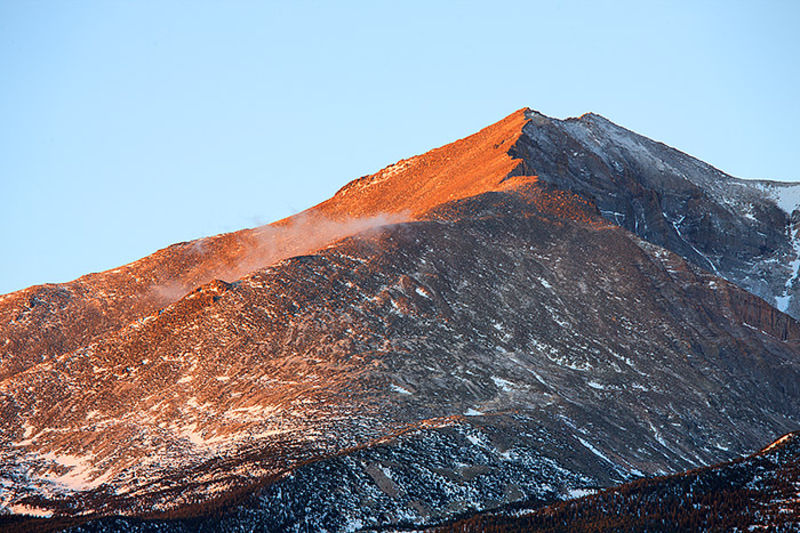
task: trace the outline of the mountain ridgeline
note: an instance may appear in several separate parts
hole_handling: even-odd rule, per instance
[[[271,225],[174,245],[133,263],[63,284],[37,286],[0,297],[0,503],[9,530],[138,531],[348,531],[453,525],[458,517],[513,507],[530,510],[652,476],[666,476],[739,458],[800,427],[800,306],[798,299],[800,185],[735,179],[687,155],[590,114],[561,121],[525,108],[473,135],[353,181],[324,203]],[[797,454],[776,454],[775,468],[790,468]],[[751,487],[753,501],[767,493],[756,484]]]

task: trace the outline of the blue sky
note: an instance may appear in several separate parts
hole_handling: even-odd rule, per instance
[[[325,199],[349,180],[469,134],[526,105],[558,118],[595,111],[622,125],[683,150],[739,177],[800,180],[795,161],[798,143],[800,67],[800,2],[506,2],[502,3],[356,2],[53,1],[48,2],[0,0],[0,193],[4,207],[0,213],[0,294],[42,282],[60,282],[129,262],[172,243],[274,221]]]

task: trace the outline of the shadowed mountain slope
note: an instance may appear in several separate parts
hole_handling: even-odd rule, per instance
[[[536,510],[525,510],[522,506],[508,513],[472,517],[434,530],[438,532],[535,532],[539,533],[567,531],[580,532],[601,532],[672,531],[695,532],[720,531],[756,531],[793,532],[800,530],[800,506],[798,502],[798,487],[800,483],[800,435],[793,433],[783,437],[763,450],[746,458],[673,476],[643,480],[604,491],[598,494]]]
[[[679,151],[626,130],[595,114],[588,114],[576,119],[557,120],[529,111],[530,119],[510,154],[524,161],[523,172],[538,174],[541,179],[558,187],[579,193],[596,204],[604,218],[637,234],[646,240],[675,252],[695,264],[733,282],[796,317],[800,316],[796,295],[800,287],[797,283],[800,260],[799,222],[800,184],[736,179]]]

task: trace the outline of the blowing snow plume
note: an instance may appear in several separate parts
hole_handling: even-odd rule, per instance
[[[357,234],[370,233],[380,227],[405,221],[408,217],[404,214],[380,214],[374,216],[334,220],[324,215],[312,213],[302,213],[289,219],[285,225],[269,225],[256,228],[250,236],[253,242],[240,261],[226,276],[234,279],[283,259],[312,252],[343,238]]]
[[[232,281],[258,269],[263,268],[284,259],[313,252],[343,238],[359,234],[369,233],[383,226],[408,220],[407,214],[382,214],[365,217],[334,219],[312,211],[300,214],[280,222],[240,232],[201,239],[192,243],[187,249],[187,271],[183,272],[180,279],[172,279],[155,285],[151,294],[162,303],[175,301],[198,286],[216,279]]]

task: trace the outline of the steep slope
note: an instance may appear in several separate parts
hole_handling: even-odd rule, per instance
[[[527,110],[521,109],[499,122],[469,137],[391,165],[375,174],[355,180],[341,189],[329,200],[309,210],[320,211],[333,218],[344,216],[373,216],[380,213],[407,214],[416,220],[433,208],[444,203],[491,191],[509,190],[522,184],[535,182],[535,176],[525,175],[523,162],[511,155],[512,149],[523,134],[524,128],[530,121]]]
[[[611,489],[598,494],[532,511],[519,507],[510,513],[478,516],[435,530],[458,532],[558,532],[563,531],[584,532],[685,531],[763,531],[786,532],[800,531],[800,495],[800,433],[786,435],[763,450],[746,458],[673,476],[643,480]]]
[[[797,318],[800,312],[796,295],[800,287],[797,283],[800,255],[799,227],[800,184],[735,179],[692,157],[620,127],[598,115],[588,114],[576,119],[557,120],[529,111],[530,120],[523,128],[523,134],[510,153],[524,161],[525,170],[558,187],[577,192],[596,203],[604,217],[650,241],[673,251],[697,265],[737,284]]]
[[[251,501],[228,519],[267,523],[283,515],[282,529],[347,528],[348,524],[439,520],[467,509],[484,509],[519,499],[550,501],[584,489],[614,485],[637,475],[672,472],[733,457],[800,424],[799,324],[757,298],[604,221],[581,199],[535,183],[513,191],[488,193],[447,204],[425,215],[426,221],[398,224],[336,244],[314,255],[287,260],[231,283],[212,282],[144,321],[1,381],[3,433],[12,440],[2,450],[5,505],[11,510],[77,515],[89,512],[132,513],[180,507],[243,488],[266,487]]]

